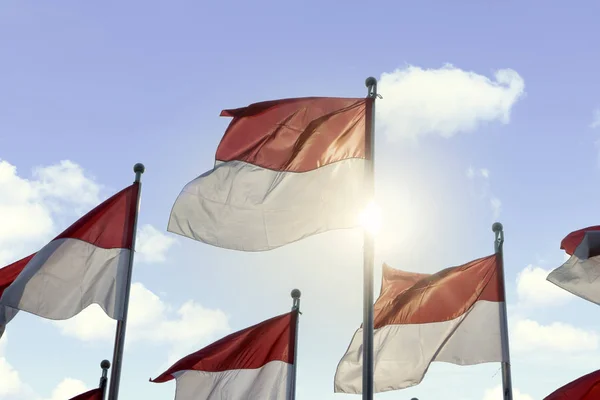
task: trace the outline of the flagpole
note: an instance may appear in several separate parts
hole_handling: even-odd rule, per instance
[[[504,241],[504,237],[503,224],[496,222],[492,225],[492,229],[495,234],[495,239],[494,243],[495,251],[500,259],[499,268],[500,269],[499,278],[502,292],[502,296],[504,300],[502,303],[502,313],[500,322],[501,326],[501,340],[502,354],[506,356],[506,361],[501,362],[502,368],[503,394],[503,400],[513,400],[512,386],[511,369],[509,345],[508,325],[507,318],[506,293],[505,284],[504,261],[503,245]]]
[[[113,358],[109,392],[108,395],[108,400],[118,400],[120,379],[125,340],[125,336],[128,312],[134,258],[137,227],[139,209],[141,193],[141,176],[145,170],[144,164],[136,163],[133,169],[135,173],[135,183],[139,183],[137,203],[132,235],[132,240],[125,288],[122,319],[117,321]]]
[[[111,363],[107,360],[103,360],[100,365],[102,370],[102,373],[99,384],[99,388],[101,389],[101,399],[104,400],[106,391],[107,381],[108,380],[107,376],[108,368],[109,370]]]
[[[298,355],[297,348],[298,350],[298,329],[299,325],[300,305],[300,301],[301,293],[299,289],[292,289],[291,296],[293,300],[292,311],[297,311],[296,320],[296,324],[294,332],[294,361],[292,367],[292,374],[290,388],[290,400],[295,400],[296,396],[297,365]]]
[[[373,309],[374,299],[374,240],[373,233],[365,229],[364,232],[364,248],[363,253],[364,259],[363,272],[364,276],[363,297],[363,353],[362,400],[373,400],[374,384],[373,386],[374,363],[373,349],[374,333],[374,313]],[[366,160],[365,177],[365,189],[367,197],[367,207],[374,198],[374,171],[375,101],[377,94],[377,81],[373,76],[366,79],[365,84],[368,89],[368,98],[372,99],[371,106],[367,103],[365,127],[366,132],[365,143],[365,156]]]

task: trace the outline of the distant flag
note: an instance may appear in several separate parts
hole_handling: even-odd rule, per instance
[[[103,400],[103,393],[101,389],[97,388],[78,395],[77,396],[70,399],[71,400]]]
[[[359,223],[359,215],[365,205],[364,180],[366,146],[365,115],[372,98],[343,98],[309,97],[261,102],[238,109],[222,111],[221,116],[233,117],[217,149],[214,168],[188,183],[179,195],[172,209],[168,225],[168,231],[219,247],[245,251],[263,251],[273,249],[325,231],[353,227]]]
[[[150,382],[160,383],[175,379],[176,383],[175,400],[219,400],[223,399],[234,400],[259,399],[272,400],[290,400],[294,398],[295,376],[295,348],[297,320],[299,311],[296,309],[289,313],[278,316],[227,336],[197,352],[189,355],[180,360],[165,372]]]
[[[6,325],[14,316],[19,309],[47,319],[58,320],[68,319],[76,315],[88,306],[95,303],[101,306],[108,316],[117,320],[122,318],[123,314],[127,267],[132,249],[132,241],[139,187],[139,183],[134,183],[102,203],[82,217],[39,251],[1,269],[0,270],[0,327]]]
[[[581,377],[573,381],[558,389],[543,399],[545,400],[595,400],[600,399],[600,370],[596,371]]]
[[[600,261],[600,226],[593,226],[569,233],[561,242],[561,247],[570,257],[563,265],[553,271],[548,275],[547,280],[579,297],[600,305]]]
[[[434,274],[411,273],[393,269],[384,264],[381,293],[374,306],[374,392],[382,392],[410,387],[419,384],[428,370],[430,363],[436,361],[462,365],[470,365],[488,362],[501,362],[509,357],[502,352],[501,336],[504,296],[499,275],[499,260],[497,254],[472,261],[464,265],[446,269]],[[335,392],[348,393],[362,393],[362,327],[355,334],[347,351],[339,363],[335,377]]]

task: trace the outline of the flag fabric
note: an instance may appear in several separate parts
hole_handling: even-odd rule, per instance
[[[102,389],[98,388],[96,388],[76,396],[76,397],[71,398],[70,400],[103,400],[103,396]]]
[[[98,304],[110,318],[119,320],[123,317],[125,288],[130,255],[132,250],[133,231],[139,193],[139,183],[134,183],[105,201],[77,221],[39,251],[0,270],[0,327],[6,325],[19,309],[47,319],[60,320],[71,318],[93,303]]]
[[[298,311],[294,310],[232,334],[180,360],[165,372],[151,382],[161,383],[176,379],[176,391],[175,400],[243,400],[250,399],[273,400],[290,400],[291,390],[292,369],[295,362],[295,342]]]
[[[509,356],[502,350],[501,335],[504,299],[498,256],[493,255],[472,261],[464,265],[446,269],[434,274],[412,273],[393,269],[384,264],[381,292],[374,306],[374,389],[376,393],[405,388],[419,384],[423,378],[431,362],[438,361],[461,365],[507,361]],[[339,363],[335,377],[335,392],[359,394],[362,390],[362,327],[355,334],[347,351]]]
[[[367,141],[365,128],[370,119],[365,117],[372,110],[368,105],[374,100],[369,98],[333,98],[312,97],[277,100],[253,104],[244,108],[222,111],[221,116],[233,117],[217,149],[214,168],[188,183],[176,199],[170,215],[167,231],[219,247],[245,251],[263,251],[273,249],[321,232],[357,226],[361,209],[365,206],[363,182]]]
[[[600,399],[600,370],[596,371],[581,377],[573,381],[558,389],[543,399],[545,400],[595,400]]]
[[[565,263],[550,273],[547,278],[548,281],[573,294],[596,304],[600,305],[600,263],[600,226],[592,226],[571,233],[565,237],[561,243],[561,247],[570,257]]]

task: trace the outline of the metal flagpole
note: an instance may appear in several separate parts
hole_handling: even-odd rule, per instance
[[[502,352],[506,357],[506,361],[501,362],[502,368],[503,392],[503,400],[513,400],[509,343],[506,300],[506,296],[505,281],[503,251],[504,236],[503,225],[497,222],[492,225],[492,229],[495,234],[495,239],[494,243],[495,251],[500,260],[499,270],[499,277],[502,293],[504,299],[502,309],[501,322],[501,340]]]
[[[107,381],[108,380],[107,376],[108,368],[109,370],[111,363],[107,360],[103,360],[100,365],[102,370],[102,373],[99,384],[99,388],[101,389],[101,399],[104,400],[106,391]]]
[[[362,400],[373,400],[374,384],[373,386],[374,362],[373,350],[374,320],[373,312],[374,298],[374,240],[373,233],[365,229],[364,234],[364,273],[363,300],[363,353]],[[365,83],[368,90],[368,98],[372,99],[370,108],[367,103],[365,127],[366,131],[365,145],[366,147],[365,157],[367,161],[365,171],[365,190],[367,194],[367,205],[374,200],[374,172],[375,100],[377,96],[377,80],[373,77],[368,77]]]
[[[297,353],[298,343],[298,329],[299,325],[300,305],[300,301],[301,293],[299,289],[292,289],[291,296],[293,300],[292,311],[297,311],[296,320],[296,324],[294,332],[294,362],[292,366],[292,374],[290,388],[290,400],[295,400],[296,396],[296,389],[297,369],[298,351]]]
[[[132,235],[132,245],[128,267],[127,274],[124,297],[124,301],[123,318],[117,322],[114,351],[113,356],[113,367],[111,373],[108,400],[118,400],[120,379],[125,339],[125,335],[129,302],[135,247],[137,227],[139,209],[141,193],[141,176],[145,170],[144,164],[136,163],[133,169],[135,173],[135,182],[139,184],[138,195]]]

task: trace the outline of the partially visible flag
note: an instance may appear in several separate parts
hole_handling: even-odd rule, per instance
[[[296,322],[299,312],[295,310],[229,335],[197,352],[189,355],[180,360],[165,372],[151,381],[159,384],[176,378],[176,391],[175,400],[219,400],[223,399],[234,400],[259,399],[264,400],[289,400],[291,396],[293,374],[292,369],[295,362],[295,353]]]
[[[544,400],[595,400],[600,399],[600,370],[599,370],[583,376],[563,386],[544,398]]]
[[[374,392],[382,392],[410,387],[419,384],[433,361],[447,362],[459,365],[470,365],[488,362],[500,362],[508,359],[508,355],[503,353],[501,339],[504,294],[499,274],[499,262],[497,254],[472,261],[462,266],[448,268],[432,275],[395,270],[384,264],[381,292],[374,306]],[[347,351],[339,363],[335,377],[335,392],[359,394],[362,390],[362,327],[355,334]]]
[[[363,184],[366,148],[366,115],[371,98],[340,98],[310,97],[270,101],[253,104],[244,108],[222,111],[221,116],[234,117],[217,148],[214,168],[188,183],[179,195],[172,209],[168,225],[168,231],[216,246],[243,251],[261,251],[273,249],[325,231],[353,227],[358,224],[360,213],[365,204]]]
[[[71,398],[70,400],[103,400],[103,393],[101,388],[96,388],[76,396],[76,397]]]
[[[132,241],[139,189],[139,183],[134,183],[105,201],[77,221],[39,251],[8,266],[0,269],[0,334],[4,326],[12,319],[19,309],[47,319],[60,320],[71,318],[93,303],[97,304],[113,319],[121,319],[123,315],[125,286]]]
[[[600,226],[592,226],[571,233],[565,237],[561,243],[561,247],[570,257],[565,263],[558,268],[554,270],[548,275],[547,280],[579,297],[600,305],[600,261]]]

